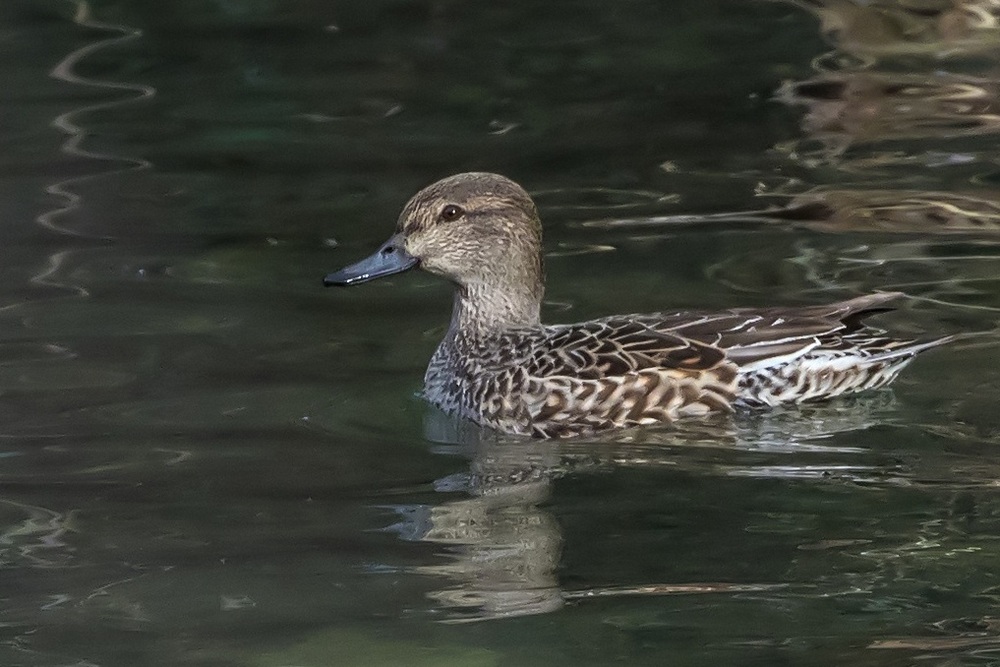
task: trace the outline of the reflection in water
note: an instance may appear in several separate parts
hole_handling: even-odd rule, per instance
[[[876,190],[819,188],[793,197],[784,208],[763,214],[772,218],[802,222],[813,228],[836,232],[859,231],[940,233],[959,232],[1000,232],[1000,192],[986,191],[970,193],[935,191]]]
[[[921,237],[902,237],[898,240],[828,247],[824,244],[800,243],[797,256],[785,260],[789,273],[822,294],[832,290],[850,289],[860,291],[879,289],[904,291],[914,300],[948,306],[950,310],[948,317],[957,318],[973,312],[998,312],[998,307],[989,303],[979,303],[981,296],[995,294],[1000,288],[1000,242],[990,239],[956,237],[943,240]],[[735,289],[761,293],[768,290],[767,260],[743,253],[730,256],[709,268],[708,273],[714,279]],[[980,323],[964,327],[967,334],[983,330],[984,325]]]
[[[430,506],[414,506],[398,508],[404,522],[394,527],[404,539],[424,541],[447,546],[449,564],[421,566],[414,571],[448,578],[450,585],[430,595],[445,608],[455,611],[455,619],[497,618],[551,612],[562,606],[563,600],[555,573],[562,544],[560,530],[554,518],[539,506],[549,495],[552,475],[558,466],[556,448],[509,443],[483,448],[473,459],[468,473],[439,480],[434,487],[440,492],[461,493],[470,497]]]
[[[912,240],[885,244],[875,247],[860,246],[850,249],[843,249],[835,254],[815,254],[805,259],[803,265],[811,265],[820,285],[835,284],[868,284],[877,282],[886,289],[898,289],[919,295],[920,299],[933,300],[960,308],[994,308],[965,304],[969,296],[983,290],[993,291],[1000,276],[1000,242],[979,240],[949,244]]]
[[[786,205],[755,211],[701,215],[674,215],[594,220],[583,223],[586,227],[605,230],[670,228],[675,226],[712,225],[731,223],[806,228],[827,233],[845,234],[843,243],[799,241],[795,255],[779,263],[795,283],[803,282],[822,292],[841,291],[901,290],[921,300],[962,310],[997,311],[994,306],[970,303],[977,295],[996,293],[1000,286],[1000,244],[995,237],[1000,229],[1000,193],[996,189],[975,191],[914,190],[822,187],[794,195],[775,191],[770,196],[787,198]],[[709,277],[737,291],[774,293],[774,256],[762,256],[758,249],[734,252],[706,269]]]
[[[943,58],[986,53],[991,54],[1000,51],[1000,4],[993,0],[888,0],[877,2],[862,0],[782,0],[812,12],[820,20],[820,31],[838,49],[861,59],[871,59],[895,56],[927,55]]]
[[[677,203],[680,199],[680,194],[657,191],[645,190],[620,189],[601,187],[591,188],[564,188],[549,190],[535,190],[530,193],[537,204],[548,212],[558,213],[566,211],[583,212],[594,210],[602,211],[627,209],[650,204],[666,204]]]
[[[413,572],[444,578],[448,583],[428,596],[449,612],[449,622],[484,620],[545,613],[559,609],[567,600],[650,595],[732,594],[788,588],[787,584],[764,582],[652,582],[636,585],[614,585],[582,590],[565,589],[556,574],[564,542],[558,521],[541,506],[549,499],[553,482],[560,477],[604,474],[628,468],[685,470],[696,475],[817,480],[840,480],[855,484],[890,484],[903,473],[897,463],[873,465],[851,459],[867,453],[868,449],[822,442],[839,433],[849,433],[892,422],[894,403],[892,392],[886,391],[830,405],[747,413],[735,419],[681,421],[669,429],[637,429],[610,434],[598,442],[526,441],[493,433],[436,411],[429,412],[425,428],[427,438],[442,443],[439,452],[460,453],[470,460],[468,471],[437,480],[436,492],[464,497],[435,504],[396,506],[399,522],[389,528],[403,539],[443,545],[448,563],[414,567]],[[822,464],[748,465],[726,459],[739,451],[824,457]],[[691,450],[704,452],[703,457],[690,457]]]
[[[928,75],[845,70],[825,74],[803,81],[787,82],[777,91],[776,99],[790,106],[802,106],[808,109],[801,122],[802,131],[825,146],[823,154],[827,159],[841,156],[854,145],[893,140],[971,136],[1000,133],[1000,84],[997,80],[957,75],[939,71]],[[783,147],[795,159],[817,159],[795,143]]]
[[[46,192],[64,199],[63,205],[39,215],[36,220],[40,225],[58,232],[78,236],[89,236],[59,224],[57,219],[81,207],[81,197],[71,189],[72,185],[96,178],[124,172],[149,168],[152,164],[141,158],[127,158],[86,149],[82,145],[88,135],[87,130],[75,121],[78,116],[100,110],[104,110],[135,102],[154,96],[156,92],[152,86],[97,80],[76,74],[75,68],[81,60],[100,50],[124,44],[141,37],[142,31],[127,26],[101,22],[93,18],[90,3],[86,0],[73,0],[76,8],[73,22],[82,27],[115,32],[119,35],[89,43],[71,52],[53,68],[50,74],[53,78],[72,84],[92,87],[110,91],[124,91],[131,93],[127,98],[82,106],[60,114],[52,122],[52,126],[69,136],[61,148],[65,154],[90,159],[123,164],[119,168],[97,174],[61,180],[48,186]]]
[[[27,516],[19,521],[10,517],[4,517],[4,523],[8,525],[0,533],[0,562],[6,567],[26,567],[42,568],[65,567],[69,564],[71,550],[63,538],[68,531],[72,530],[73,512],[65,513],[56,512],[43,507],[33,506],[6,499],[0,499],[0,503],[7,509]],[[4,511],[0,515],[8,513]]]
[[[448,564],[418,566],[414,571],[446,578],[450,583],[429,596],[452,613],[451,621],[510,617],[551,612],[561,607],[564,601],[556,575],[562,544],[561,530],[553,517],[539,506],[550,496],[552,480],[562,473],[559,448],[552,442],[520,442],[435,411],[428,412],[425,434],[447,451],[455,447],[471,460],[468,470],[436,481],[436,492],[467,496],[433,505],[413,505],[396,507],[402,521],[391,528],[404,539],[445,545]]]
[[[681,225],[733,223],[790,224],[830,232],[906,232],[911,233],[1000,232],[1000,191],[954,192],[927,190],[908,190],[820,187],[798,194],[784,194],[777,190],[767,195],[789,199],[786,205],[755,211],[701,215],[690,214],[601,219],[585,222],[583,226],[599,229],[662,227]]]
[[[65,282],[58,277],[63,272],[65,263],[79,251],[67,250],[50,254],[44,267],[30,278],[30,282],[36,285],[56,287],[72,291],[79,297],[87,297],[90,293],[85,286]],[[4,309],[12,307],[8,305]],[[43,223],[46,227],[50,225]]]
[[[785,82],[775,94],[778,102],[807,109],[800,125],[807,138],[780,143],[776,149],[798,163],[811,168],[834,165],[845,172],[905,167],[942,168],[986,162],[996,157],[995,147],[973,139],[1000,132],[1000,82],[996,75],[1000,46],[1000,4],[994,0],[929,0],[916,3],[906,1],[870,3],[853,0],[793,1],[819,17],[821,31],[834,46],[834,52],[813,61],[818,75],[805,80]],[[941,65],[943,58],[956,63],[946,71]],[[963,66],[968,73],[950,71]],[[970,63],[972,55],[984,62]]]
[[[77,74],[76,67],[85,58],[101,50],[121,45],[140,38],[142,31],[124,25],[101,22],[94,18],[89,0],[72,0],[75,7],[73,23],[84,28],[115,32],[116,36],[90,42],[66,55],[49,73],[52,78],[74,85],[80,85],[107,91],[124,91],[130,94],[126,98],[85,105],[63,112],[53,119],[50,125],[68,136],[60,150],[67,155],[119,166],[93,174],[61,179],[46,186],[45,192],[61,199],[61,204],[38,215],[34,221],[48,230],[69,236],[109,240],[110,236],[78,231],[59,220],[82,207],[82,197],[74,190],[74,186],[98,178],[151,168],[152,164],[143,158],[119,156],[88,149],[82,145],[91,133],[76,120],[81,115],[134,103],[155,96],[156,90],[151,86],[93,79]],[[78,249],[53,251],[48,257],[45,263],[29,280],[32,285],[50,287],[72,292],[74,297],[87,297],[91,294],[86,287],[63,277],[69,261],[82,251]],[[4,309],[21,307],[22,303],[4,305]]]
[[[708,275],[733,290],[773,294],[775,281],[802,281],[820,291],[895,289],[962,310],[995,310],[992,305],[972,304],[976,296],[994,292],[997,284],[996,232],[1000,229],[1000,192],[996,188],[997,143],[983,138],[1000,136],[1000,3],[990,0],[873,3],[845,0],[791,2],[819,16],[820,29],[834,46],[834,53],[813,61],[815,76],[782,84],[775,98],[786,105],[807,109],[799,125],[806,137],[778,144],[775,152],[808,171],[805,177],[787,179],[779,188],[757,187],[758,196],[781,199],[781,205],[762,209],[701,215],[636,215],[592,220],[583,225],[602,230],[681,227],[688,225],[801,227],[844,235],[844,241],[798,242],[799,250],[776,270],[772,257],[763,261],[739,250],[710,267]],[[921,239],[885,240],[885,232],[921,235]],[[949,71],[940,66],[943,58],[951,58]],[[957,55],[975,56],[981,60],[957,59]],[[811,177],[825,185],[808,185]]]

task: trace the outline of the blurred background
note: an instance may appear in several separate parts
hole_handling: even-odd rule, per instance
[[[979,665],[1000,663],[997,573],[1000,371],[994,332],[1000,307],[1000,7],[995,0],[764,0],[515,2],[252,0],[5,0],[0,6],[0,510],[0,664],[28,666],[631,665]],[[449,319],[450,286],[419,271],[350,290],[322,290],[322,275],[366,255],[387,237],[409,195],[440,177],[466,170],[492,170],[516,179],[536,197],[545,226],[548,322],[569,322],[619,312],[819,303],[877,290],[902,290],[911,297],[872,323],[909,337],[964,334],[957,342],[924,355],[888,390],[830,403],[556,442],[502,441],[432,411],[417,396],[426,364]]]

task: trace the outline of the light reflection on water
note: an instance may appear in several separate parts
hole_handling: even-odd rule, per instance
[[[0,163],[4,231],[0,356],[0,472],[1,662],[24,665],[657,664],[806,662],[810,664],[971,663],[995,652],[996,415],[996,254],[995,35],[991,2],[927,4],[718,2],[713,7],[599,6],[410,7],[216,2],[199,9],[97,1],[50,5],[18,0],[5,6],[15,56],[0,66],[24,97],[10,100],[12,144]],[[681,307],[817,302],[865,291],[902,288],[914,297],[879,322],[906,335],[977,332],[918,360],[891,391],[840,402],[558,443],[501,440],[429,411],[415,396],[425,363],[447,320],[450,288],[427,276],[410,275],[354,293],[324,293],[318,277],[382,239],[409,193],[437,176],[473,167],[509,173],[536,194],[546,225],[549,281],[545,313],[553,321]]]
[[[84,145],[89,135],[88,131],[77,122],[76,117],[141,101],[154,96],[157,91],[152,86],[94,79],[78,74],[77,67],[80,61],[98,51],[120,46],[141,37],[142,32],[128,26],[94,20],[91,3],[86,0],[73,0],[74,13],[72,21],[80,27],[111,33],[115,36],[90,42],[66,55],[48,74],[52,78],[69,84],[95,88],[108,93],[131,93],[125,97],[74,108],[57,116],[50,125],[68,136],[61,149],[67,155],[110,165],[99,173],[65,179],[49,184],[44,191],[64,201],[61,205],[40,214],[35,220],[38,224],[57,233],[90,236],[61,225],[58,219],[78,209],[82,202],[75,186],[82,182],[96,177],[103,178],[113,175],[153,167],[150,162],[142,158],[131,158],[94,151]]]

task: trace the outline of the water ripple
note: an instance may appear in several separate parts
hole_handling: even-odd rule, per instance
[[[125,25],[102,22],[94,19],[88,0],[73,0],[76,10],[72,22],[82,27],[113,32],[118,34],[88,44],[72,51],[49,72],[51,77],[67,83],[114,91],[124,91],[131,94],[127,97],[74,108],[57,116],[50,125],[68,136],[60,150],[67,155],[119,164],[119,168],[57,181],[47,186],[44,191],[61,198],[62,204],[39,215],[35,222],[46,228],[62,234],[107,240],[112,237],[90,235],[74,230],[58,223],[58,219],[82,206],[82,198],[71,186],[96,178],[151,168],[152,163],[142,158],[121,156],[87,149],[82,145],[90,133],[75,120],[83,114],[118,107],[153,97],[157,90],[150,85],[98,80],[77,74],[76,67],[80,61],[98,51],[135,40],[142,36],[142,31]]]
[[[70,559],[70,547],[63,539],[67,532],[71,531],[75,513],[71,511],[64,513],[42,507],[0,498],[0,503],[28,515],[26,518],[4,529],[0,534],[0,558],[6,561],[23,562],[37,568],[49,568],[66,567]]]

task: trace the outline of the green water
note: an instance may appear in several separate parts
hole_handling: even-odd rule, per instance
[[[996,131],[998,38],[944,1],[892,12],[846,2],[804,7],[766,1],[489,3],[226,0],[191,2],[7,0],[0,6],[0,231],[0,665],[214,665],[999,665],[1000,530],[997,314],[1000,310],[1000,166]],[[449,287],[417,272],[349,290],[323,290],[321,276],[368,253],[387,237],[409,194],[441,176],[472,168],[507,173],[536,195],[546,228],[549,322],[672,308],[818,303],[878,289],[901,289],[913,297],[876,323],[907,336],[981,332],[917,359],[891,390],[829,404],[562,442],[497,442],[430,410],[416,397],[425,364],[448,320]],[[892,192],[887,205],[773,221],[678,222],[665,216],[779,209],[803,193]]]

